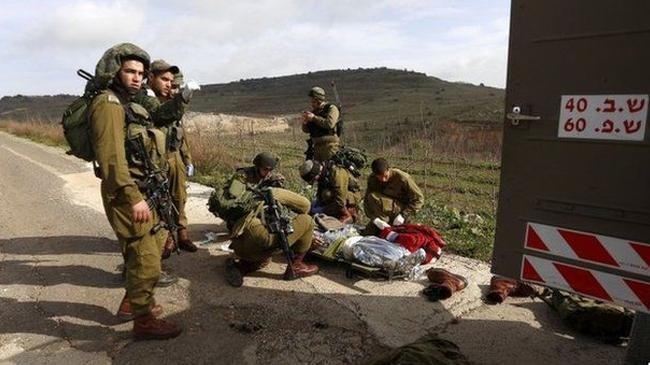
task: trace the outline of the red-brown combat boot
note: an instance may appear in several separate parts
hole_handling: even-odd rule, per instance
[[[134,320],[133,332],[136,340],[162,340],[176,337],[183,331],[180,327],[171,322],[156,318],[150,313],[143,316],[136,317]]]
[[[131,304],[126,294],[125,294],[117,311],[116,315],[120,321],[127,322],[133,320],[134,316]],[[151,306],[150,312],[154,317],[158,317],[163,314],[163,309],[161,305],[155,304]]]
[[[456,292],[460,291],[467,287],[468,283],[465,277],[450,272],[444,269],[438,268],[432,268],[427,271],[427,276],[433,284],[424,290],[424,294],[432,301],[437,300],[446,299],[452,296]]]
[[[174,239],[171,233],[169,233],[165,243],[163,247],[163,250],[161,255],[161,259],[167,259],[172,255],[170,254],[176,250],[176,246],[174,242]]]
[[[195,252],[199,249],[198,248],[188,236],[188,232],[186,227],[182,227],[177,230],[178,236],[178,247],[182,250],[190,252]]]
[[[490,283],[490,287],[486,297],[487,303],[497,304],[502,303],[508,296],[523,297],[531,296],[535,294],[535,289],[529,285],[515,280],[497,276],[493,276]]]
[[[303,277],[307,277],[316,274],[319,270],[318,266],[314,265],[307,264],[303,261],[306,254],[302,253],[303,254],[296,254],[293,259],[291,263],[287,264],[286,270],[284,274],[284,280],[292,280]]]

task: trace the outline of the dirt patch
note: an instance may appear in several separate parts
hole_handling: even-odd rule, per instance
[[[215,131],[228,135],[237,134],[256,134],[264,132],[285,132],[290,126],[290,124],[295,117],[289,116],[267,117],[269,118],[221,114],[191,112],[187,112],[182,120],[188,132]]]

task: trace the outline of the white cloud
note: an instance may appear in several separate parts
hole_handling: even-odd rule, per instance
[[[480,0],[341,0],[333,2],[306,0],[215,0],[128,1],[78,0],[44,2],[27,0],[8,3],[0,17],[4,26],[0,30],[0,65],[5,69],[21,69],[21,73],[8,75],[0,86],[0,94],[80,92],[84,83],[73,75],[77,68],[92,69],[104,50],[116,43],[130,41],[143,47],[155,58],[164,58],[182,67],[186,74],[204,83],[227,82],[244,78],[284,75],[326,69],[385,66],[420,71],[441,78],[500,86],[504,86],[508,27],[508,2]]]

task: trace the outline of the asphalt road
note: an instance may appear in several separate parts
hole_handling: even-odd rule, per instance
[[[165,309],[165,317],[183,325],[184,333],[176,339],[167,341],[133,342],[130,335],[131,323],[118,323],[114,314],[124,293],[118,267],[122,259],[112,232],[102,212],[97,181],[88,165],[55,149],[0,133],[0,364],[91,364],[117,363],[160,364],[164,363],[319,364],[360,363],[387,349],[411,342],[427,333],[435,333],[458,344],[471,361],[482,364],[621,364],[626,348],[607,345],[574,333],[541,301],[530,299],[509,299],[507,305],[487,306],[480,299],[489,282],[489,268],[485,263],[446,254],[436,265],[466,276],[471,283],[467,289],[443,302],[431,303],[418,294],[427,282],[383,281],[358,278],[348,280],[342,267],[323,263],[321,275],[291,282],[280,281],[284,266],[279,256],[269,267],[246,279],[243,288],[230,288],[221,275],[227,253],[220,251],[217,244],[203,246],[197,253],[174,256],[165,262],[165,268],[181,278],[178,284],[157,290],[157,300]],[[205,239],[205,233],[223,231],[222,225],[204,208],[210,190],[192,183],[188,213],[192,238],[197,241]]]

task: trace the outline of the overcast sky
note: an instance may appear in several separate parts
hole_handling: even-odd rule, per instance
[[[82,93],[84,82],[75,73],[78,68],[94,71],[95,64],[105,50],[116,43],[131,42],[143,47],[154,58],[163,58],[181,67],[187,76],[205,84],[268,76],[277,76],[331,69],[386,66],[391,68],[415,70],[450,81],[462,81],[500,87],[505,85],[510,1],[504,0],[261,0],[194,0],[122,1],[72,0],[52,1],[3,0],[0,15],[0,95]]]

